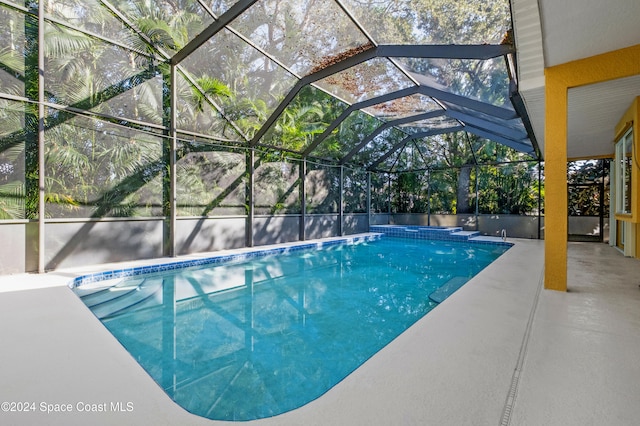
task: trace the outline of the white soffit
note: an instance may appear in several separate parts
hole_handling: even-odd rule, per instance
[[[516,42],[517,54],[519,88],[521,92],[539,87],[544,85],[544,60],[542,40],[542,32],[537,2],[530,0],[512,0],[512,13],[514,25],[514,33]]]
[[[542,37],[542,31],[538,6],[538,2],[534,0],[512,0],[511,5],[517,54],[518,88],[526,107],[536,138],[540,151],[544,156],[544,116],[545,100],[544,77],[544,61]]]
[[[544,156],[545,148],[544,132],[545,114],[545,88],[543,84],[542,86],[530,88],[526,90],[520,90],[520,93],[524,101],[529,117],[531,124],[533,128],[540,151]]]
[[[546,67],[549,67],[635,45],[640,43],[640,28],[638,21],[640,14],[640,0],[612,0],[608,1],[598,0],[539,0],[543,39],[543,44]]]
[[[640,96],[640,75],[601,83],[569,89],[568,96],[568,158],[581,158],[613,155],[613,145],[615,134],[615,127],[636,97]]]

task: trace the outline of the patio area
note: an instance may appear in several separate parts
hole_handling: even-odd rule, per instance
[[[437,425],[633,425],[640,416],[640,366],[636,360],[640,349],[640,287],[640,261],[623,257],[616,249],[597,243],[569,243],[569,292],[542,291],[544,241],[535,240],[512,240],[516,246],[322,397],[301,408],[276,417],[249,423],[268,425],[432,424]],[[222,424],[192,415],[175,405],[69,289],[63,285],[78,272],[60,271],[46,275],[17,275],[0,277],[0,332],[3,337],[0,401],[4,403],[0,417],[3,424],[101,425],[182,424],[197,425]],[[23,412],[6,412],[12,408]]]

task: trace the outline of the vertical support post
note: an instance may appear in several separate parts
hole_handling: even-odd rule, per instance
[[[170,193],[169,202],[169,211],[170,215],[169,226],[169,256],[173,257],[177,256],[176,249],[177,202],[177,160],[176,156],[177,146],[177,74],[176,65],[171,65],[170,86],[170,138],[169,161]]]
[[[246,158],[248,178],[246,193],[247,222],[246,223],[246,247],[253,247],[254,243],[253,238],[254,212],[255,208],[254,204],[255,200],[254,193],[255,186],[254,184],[255,152],[253,148],[249,148]]]
[[[44,78],[44,65],[45,61],[44,46],[45,25],[44,18],[45,13],[44,8],[44,1],[39,1],[38,4],[38,273],[45,273],[45,186],[45,111],[44,104],[45,98],[44,87],[45,83]]]
[[[637,59],[640,54],[640,44],[625,48],[551,67],[545,69],[545,221],[545,288],[563,291],[567,290],[567,212],[567,125],[568,117],[567,108],[569,88],[583,86],[640,74],[640,63]]]
[[[176,106],[175,85],[175,68],[170,66],[168,72],[163,72],[163,124],[165,128],[162,146],[163,163],[162,180],[162,197],[163,235],[162,251],[164,256],[175,256],[174,237],[174,230],[175,224],[172,218],[175,213],[175,186],[174,182],[175,174],[175,152],[174,137]]]
[[[307,163],[306,158],[301,160],[300,175],[300,189],[301,211],[301,215],[299,231],[299,241],[306,241],[306,185]]]
[[[45,224],[45,216],[44,167],[45,163],[44,148],[44,119],[45,115],[44,102],[44,5],[42,1],[37,4],[29,3],[29,13],[25,14],[24,23],[24,61],[25,65],[24,76],[24,95],[30,102],[24,106],[24,119],[25,139],[24,148],[25,156],[24,160],[25,172],[24,176],[25,198],[24,214],[27,221],[25,232],[25,271],[42,273],[46,270],[45,259],[45,240],[44,236]]]
[[[344,236],[344,223],[343,225],[344,219],[344,166],[342,165],[340,166],[339,187],[339,228],[338,232],[339,236]]]
[[[545,269],[544,288],[566,292],[567,286],[567,246],[568,224],[567,177],[567,126],[568,88],[567,84],[547,69],[545,73],[546,78],[545,95],[545,195]]]

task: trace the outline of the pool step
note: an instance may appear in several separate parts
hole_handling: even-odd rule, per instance
[[[133,307],[139,308],[146,302],[152,300],[157,293],[161,291],[163,282],[161,276],[152,278],[135,280],[120,287],[116,286],[104,290],[104,294],[100,294],[102,298],[98,299],[99,294],[95,294],[96,297],[92,305],[88,305],[93,313],[100,319],[119,313]],[[96,303],[99,299],[100,303]]]
[[[453,239],[463,241],[467,241],[470,239],[480,236],[480,233],[477,231],[457,231],[451,233],[450,236]]]
[[[104,303],[122,296],[134,290],[146,280],[143,279],[137,279],[133,280],[120,281],[118,284],[106,287],[89,289],[83,289],[79,288],[74,291],[78,294],[83,302],[89,307],[90,307]]]
[[[429,299],[437,303],[441,303],[452,294],[464,285],[469,279],[469,277],[458,276],[454,276],[444,284],[436,290],[429,295]]]
[[[462,227],[442,227],[420,226],[408,226],[386,225],[377,225],[369,227],[371,232],[379,232],[391,236],[422,239],[429,240],[462,241],[467,241],[481,235],[478,231],[464,231]]]

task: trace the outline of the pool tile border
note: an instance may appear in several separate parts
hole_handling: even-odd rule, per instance
[[[310,243],[306,242],[274,248],[263,248],[257,247],[252,250],[240,253],[215,255],[201,258],[167,262],[151,265],[119,269],[82,275],[74,278],[68,285],[72,289],[88,284],[102,281],[167,271],[197,266],[247,260],[252,258],[283,254],[306,249],[318,249],[341,244],[354,244],[382,239],[383,234],[369,234],[371,235],[347,237],[315,242]]]
[[[371,232],[382,233],[387,236],[423,240],[455,241],[460,242],[467,242],[475,244],[482,244],[512,246],[513,244],[499,237],[485,236],[476,231],[464,231],[462,227],[444,227],[422,226],[386,225],[377,225],[369,227]]]
[[[166,262],[153,265],[125,268],[82,275],[75,278],[67,284],[72,289],[88,284],[108,280],[174,270],[190,267],[207,265],[235,261],[244,261],[252,258],[283,254],[306,249],[317,249],[342,244],[353,244],[377,240],[386,236],[412,239],[466,242],[475,244],[490,245],[512,246],[513,244],[496,237],[478,236],[474,233],[465,232],[458,228],[444,228],[409,226],[371,226],[369,235],[334,238],[322,241],[310,242],[301,242],[281,247],[271,248],[264,248],[258,247],[239,253],[215,255],[201,258]]]

